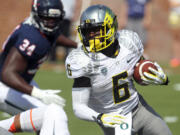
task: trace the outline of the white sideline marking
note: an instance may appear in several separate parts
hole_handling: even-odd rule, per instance
[[[180,91],[180,83],[177,83],[173,85],[174,90],[179,91]]]
[[[164,118],[165,122],[170,123],[174,123],[178,122],[179,118],[176,116],[165,116]]]
[[[11,115],[5,112],[2,112],[1,115],[3,118],[7,118],[11,117]]]

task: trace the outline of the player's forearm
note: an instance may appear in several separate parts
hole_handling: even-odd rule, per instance
[[[2,79],[3,83],[4,83],[10,87],[16,90],[30,95],[32,90],[32,86],[30,85],[21,77],[20,76],[18,73],[13,73],[11,72],[7,73],[9,72],[6,72],[2,73]]]
[[[10,87],[17,90],[27,94],[30,94],[32,89],[32,85],[31,87],[21,76],[21,74],[25,72],[27,68],[28,64],[28,62],[26,58],[21,54],[17,48],[13,47],[12,47],[8,55],[7,56],[5,61],[3,65],[2,71],[2,75],[1,77],[3,82]]]
[[[66,47],[77,48],[77,43],[72,40],[68,38],[63,35],[60,35],[57,40],[57,44],[58,42],[61,46],[62,45]]]
[[[89,87],[81,87],[77,88],[73,88],[72,95],[73,107],[74,113],[77,117],[81,119],[90,121],[94,121],[94,118],[98,118],[97,117],[99,113],[95,111],[88,106],[89,98],[91,88]]]
[[[79,104],[73,103],[73,109],[75,116],[79,118],[80,119],[81,119],[89,121],[95,121],[95,117],[96,119],[99,113],[93,110],[86,105],[83,104]]]

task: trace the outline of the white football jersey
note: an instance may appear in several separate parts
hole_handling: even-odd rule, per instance
[[[143,46],[137,34],[131,31],[126,30],[122,30],[118,32],[117,36],[118,42],[119,40],[120,51],[117,57],[113,58],[108,57],[101,53],[85,53],[81,47],[74,50],[67,56],[66,62],[67,76],[70,78],[76,78],[84,76],[90,78],[92,88],[90,93],[89,106],[91,108],[98,112],[103,113],[114,112],[122,109],[124,113],[131,111],[137,104],[139,99],[138,98],[137,92],[134,86],[132,79],[133,74],[134,70],[134,67],[142,55],[143,53]]]

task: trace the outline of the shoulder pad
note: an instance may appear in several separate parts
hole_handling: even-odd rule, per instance
[[[30,25],[21,25],[21,27],[17,30],[15,34],[16,42],[15,41],[14,46],[18,49],[21,54],[29,59],[38,59],[43,57],[48,53],[51,48],[51,45],[49,41],[41,35],[39,31],[35,30],[37,29]]]
[[[75,49],[71,51],[66,59],[66,62],[65,63],[67,76],[70,78],[77,78],[83,76],[88,76],[88,66],[90,63],[90,59],[84,52],[81,48],[76,48],[78,49]]]
[[[143,45],[137,33],[129,30],[122,30],[118,32],[117,37],[118,35],[118,40],[121,46],[122,46],[126,48],[130,51],[136,54],[141,54],[141,56],[144,50]]]

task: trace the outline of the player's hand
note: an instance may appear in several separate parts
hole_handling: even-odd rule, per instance
[[[54,103],[63,107],[65,106],[65,99],[58,95],[59,92],[60,94],[61,90],[49,90],[51,89],[47,90],[42,90],[36,87],[33,87],[32,93],[31,94],[32,96],[37,98],[39,99],[46,104],[49,104]]]
[[[167,85],[169,81],[168,82],[168,78],[167,76],[164,72],[162,68],[160,67],[158,63],[155,62],[154,64],[157,68],[157,70],[150,67],[149,66],[149,71],[153,72],[151,73],[144,72],[144,77],[142,77],[142,79],[146,84],[150,84],[163,85]]]
[[[97,122],[101,125],[103,125],[105,127],[109,127],[113,128],[119,125],[125,121],[122,121],[126,118],[116,113],[108,113],[106,114],[102,113],[100,114],[99,114],[97,118]]]

